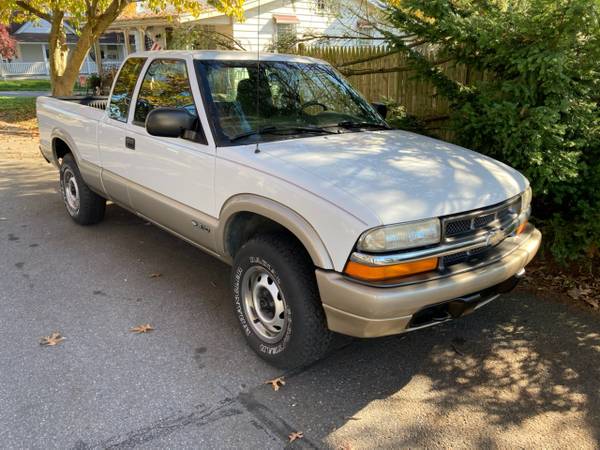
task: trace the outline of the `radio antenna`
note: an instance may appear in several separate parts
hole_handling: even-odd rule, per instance
[[[257,46],[257,52],[256,75],[256,126],[258,131],[261,125],[260,122],[260,35],[261,13],[261,0],[258,0],[257,15],[257,36],[256,40]],[[255,151],[255,153],[260,153],[259,143],[257,140]]]

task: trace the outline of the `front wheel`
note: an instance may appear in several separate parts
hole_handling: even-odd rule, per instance
[[[82,225],[89,225],[97,223],[103,219],[105,211],[106,200],[91,190],[84,181],[77,165],[72,155],[67,153],[63,159],[60,168],[60,188],[63,200],[68,213],[74,221]]]
[[[257,236],[246,243],[235,257],[232,274],[232,288],[235,313],[248,343],[253,350],[268,362],[282,368],[290,368],[303,366],[321,358],[330,349],[332,334],[327,327],[324,313],[319,296],[313,267],[303,248],[289,236],[276,234]]]

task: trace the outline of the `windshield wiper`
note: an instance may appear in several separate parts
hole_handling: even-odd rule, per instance
[[[280,132],[287,132],[289,131],[297,133],[317,133],[334,134],[338,134],[333,131],[327,130],[321,127],[316,127],[292,126],[286,127],[268,126],[259,129],[243,133],[230,138],[230,141],[233,142],[250,136],[264,134],[276,134]]]
[[[348,120],[337,123],[338,128],[339,127],[351,129],[356,128],[369,128],[386,129],[386,130],[391,128],[387,124],[381,123],[366,122],[352,121]]]

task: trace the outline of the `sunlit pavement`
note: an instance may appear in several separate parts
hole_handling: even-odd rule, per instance
[[[130,447],[277,448],[284,446],[330,448],[464,447],[595,448],[600,437],[600,324],[596,316],[518,291],[459,321],[403,336],[352,342],[314,366],[284,375],[287,383],[276,393],[264,381],[283,374],[262,362],[246,346],[235,321],[228,292],[229,271],[225,265],[117,207],[109,205],[105,222],[93,227],[78,227],[68,218],[57,192],[57,172],[31,152],[23,159],[16,148],[0,144],[0,164],[0,440],[3,448],[126,448]],[[59,330],[67,339],[55,347],[40,347],[39,338]],[[128,328],[149,322],[156,330],[134,335]],[[304,431],[304,438],[288,445],[287,435],[294,431]]]

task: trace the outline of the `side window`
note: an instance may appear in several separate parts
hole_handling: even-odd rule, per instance
[[[185,109],[193,115],[197,117],[197,112],[191,91],[185,62],[180,60],[155,60],[150,65],[143,79],[136,102],[133,123],[137,125],[144,126],[147,115],[154,109],[161,107],[172,107]]]
[[[133,92],[137,79],[145,62],[145,58],[129,58],[124,64],[119,74],[111,95],[110,102],[108,109],[108,116],[113,119],[126,123]]]

